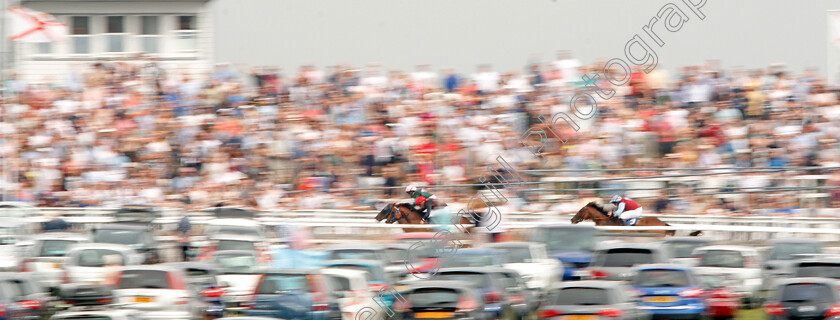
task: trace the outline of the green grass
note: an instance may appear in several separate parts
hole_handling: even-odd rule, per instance
[[[759,309],[743,309],[738,312],[736,316],[736,320],[765,320],[767,316],[763,313],[762,309],[758,308]]]

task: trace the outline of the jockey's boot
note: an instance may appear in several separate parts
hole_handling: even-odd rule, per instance
[[[432,210],[426,210],[424,213],[424,215],[423,220],[427,223],[429,223],[429,219],[431,211]]]

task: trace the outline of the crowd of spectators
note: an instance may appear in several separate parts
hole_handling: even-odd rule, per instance
[[[448,68],[437,72],[427,65],[418,65],[414,71],[388,70],[375,63],[357,69],[343,64],[320,69],[310,65],[286,72],[275,67],[252,68],[240,65],[219,65],[205,73],[163,69],[154,60],[131,63],[96,63],[86,72],[52,82],[28,82],[13,76],[3,86],[2,122],[0,126],[4,200],[24,201],[43,206],[114,206],[131,202],[204,208],[220,203],[264,208],[353,208],[374,206],[376,198],[405,198],[401,188],[410,183],[426,186],[448,202],[462,201],[476,193],[474,188],[434,188],[438,185],[476,183],[500,155],[531,182],[547,175],[608,178],[668,174],[646,170],[558,172],[524,171],[531,169],[585,169],[840,166],[840,104],[837,93],[812,68],[796,75],[777,65],[762,69],[723,69],[716,61],[683,67],[671,74],[661,65],[649,74],[635,68],[627,85],[613,88],[617,95],[608,100],[598,98],[597,115],[580,123],[580,131],[561,130],[569,140],[565,145],[554,139],[541,151],[546,161],[539,161],[518,141],[525,129],[542,125],[538,118],[569,111],[568,98],[585,87],[581,75],[602,72],[603,60],[587,65],[561,51],[554,62],[529,64],[521,71],[499,72],[485,64],[469,75]],[[735,213],[750,207],[782,211],[798,206],[795,194],[779,192],[749,193],[747,205],[729,202],[686,185],[643,199],[653,210],[701,213],[712,209]],[[757,187],[786,187],[790,176],[815,173],[834,175],[832,170],[800,170],[765,173],[749,172],[735,175]],[[522,210],[551,208],[536,192],[514,194]],[[555,191],[573,198],[601,197],[622,191],[598,192]],[[616,187],[608,181],[596,183],[570,183],[553,185],[568,188]],[[840,192],[829,190],[826,204],[836,205]],[[840,187],[840,178],[833,176],[824,185]]]

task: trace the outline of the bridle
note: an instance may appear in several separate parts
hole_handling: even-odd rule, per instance
[[[388,215],[387,221],[385,222],[390,224],[399,221],[406,219],[405,215],[403,215],[401,211],[398,209],[396,204],[392,204],[391,206],[391,210]],[[399,218],[396,217],[398,212],[399,214]]]

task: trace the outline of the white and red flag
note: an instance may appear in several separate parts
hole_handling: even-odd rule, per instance
[[[9,7],[6,12],[8,19],[8,28],[7,35],[9,40],[27,42],[61,42],[67,40],[68,31],[68,27],[64,24],[60,22],[53,16],[49,14],[21,7]]]

